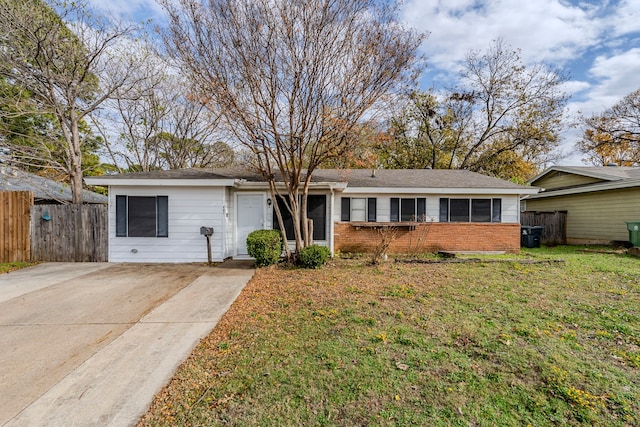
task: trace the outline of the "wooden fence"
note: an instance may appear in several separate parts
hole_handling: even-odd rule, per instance
[[[0,262],[21,262],[31,260],[30,247],[30,209],[33,204],[33,193],[29,191],[0,191]]]
[[[96,204],[94,205],[36,205],[32,207],[31,218],[31,254],[33,260],[57,262],[102,262],[108,260],[108,209],[106,205]]]
[[[567,211],[543,212],[526,211],[521,213],[521,224],[528,226],[542,226],[544,227],[541,239],[541,244],[550,246],[562,244],[566,244],[566,229]]]

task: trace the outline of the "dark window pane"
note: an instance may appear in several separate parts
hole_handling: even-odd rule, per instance
[[[411,198],[412,199],[401,199],[401,221],[406,222],[411,221],[415,221],[416,219],[415,203],[415,199]]]
[[[417,216],[416,220],[419,222],[425,222],[426,220],[426,198],[418,198],[417,201]]]
[[[442,222],[448,222],[449,220],[449,199],[447,198],[440,198],[440,202],[439,221]]]
[[[367,218],[368,222],[376,222],[377,218],[377,199],[375,198],[368,198],[368,211]]]
[[[127,237],[127,196],[123,195],[116,195],[116,237]]]
[[[469,199],[450,199],[450,222],[469,222]]]
[[[296,237],[294,235],[293,222],[292,217],[290,212],[287,207],[288,205],[288,196],[277,196],[277,200],[278,204],[282,217],[284,225],[286,231],[286,235],[287,239],[292,240]],[[278,222],[274,206],[273,220],[274,224],[273,225],[274,229],[280,230],[279,222]]]
[[[501,221],[501,199],[497,198],[498,199],[493,199],[492,214],[492,222],[500,223]]]
[[[157,237],[168,237],[168,196],[157,196]]]
[[[393,222],[398,222],[399,220],[399,205],[400,203],[399,198],[391,198],[390,201],[390,221]]]
[[[128,196],[128,237],[156,237],[156,197],[138,197]]]
[[[491,199],[472,199],[471,204],[471,222],[491,222]]]
[[[326,195],[307,195],[307,217],[313,221],[313,240],[326,240]]]
[[[341,221],[345,221],[346,222],[350,221],[350,198],[346,197],[342,197],[341,200]]]

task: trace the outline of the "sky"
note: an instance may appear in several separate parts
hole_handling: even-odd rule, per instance
[[[626,95],[640,87],[640,0],[405,0],[401,7],[400,19],[407,25],[429,35],[420,48],[428,63],[420,82],[422,89],[447,87],[452,81],[448,80],[458,72],[461,62],[470,50],[485,51],[494,40],[502,39],[505,44],[520,51],[525,64],[543,63],[554,69],[559,68],[570,75],[564,90],[571,95],[567,113],[568,118],[577,118],[580,113],[588,116],[610,107]],[[162,24],[164,17],[162,8],[153,0],[89,0],[98,9],[136,23],[150,19],[155,24]],[[581,165],[583,156],[573,148],[580,135],[579,129],[573,128],[562,132],[561,152],[565,156],[557,164]]]

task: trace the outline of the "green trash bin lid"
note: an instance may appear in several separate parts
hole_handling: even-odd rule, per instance
[[[633,221],[629,222],[626,222],[628,231],[639,231],[640,229],[640,221]]]

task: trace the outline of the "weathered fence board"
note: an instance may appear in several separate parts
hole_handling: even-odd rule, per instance
[[[30,209],[33,204],[33,193],[29,191],[2,191],[0,194],[0,262],[21,262],[30,260]]]
[[[38,261],[65,262],[100,262],[108,260],[108,221],[107,206],[99,203],[94,205],[39,205],[33,206],[31,217],[31,247],[32,259]]]
[[[542,212],[526,211],[521,213],[521,224],[528,226],[542,226],[544,227],[541,239],[541,244],[548,245],[553,245],[566,244],[566,225],[567,211]]]

